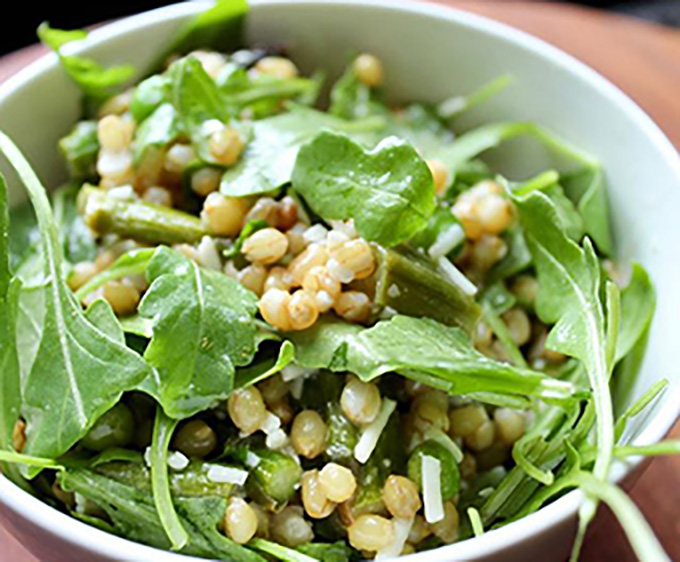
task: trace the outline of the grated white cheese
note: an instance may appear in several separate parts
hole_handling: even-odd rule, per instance
[[[377,444],[379,438],[396,406],[396,402],[390,399],[384,398],[381,405],[381,408],[375,420],[364,428],[358,441],[354,449],[354,456],[360,463],[364,464],[370,457]]]
[[[466,294],[472,296],[477,293],[477,287],[459,270],[456,267],[450,260],[445,257],[440,257],[437,262],[442,272],[446,274],[450,281],[457,285]]]
[[[393,558],[400,556],[412,527],[414,519],[412,518],[398,518],[394,517],[392,521],[394,532],[394,540],[388,545],[376,553],[375,559],[377,560]]]
[[[197,254],[200,265],[208,269],[217,270],[219,271],[222,267],[221,261],[214,240],[209,236],[203,236],[197,248]]]
[[[216,119],[210,119],[203,122],[200,129],[202,135],[209,136],[224,129],[225,125],[220,120]]]
[[[245,465],[250,468],[254,468],[258,466],[258,465],[261,461],[261,458],[257,455],[251,452],[252,451],[247,451],[245,462]]]
[[[281,427],[281,422],[280,418],[271,412],[267,412],[263,422],[260,427],[265,434],[269,435]]]
[[[346,242],[350,240],[350,237],[341,230],[333,229],[328,233],[326,241],[327,250],[331,251],[338,248]]]
[[[303,237],[304,241],[308,244],[316,243],[320,243],[324,242],[328,234],[328,230],[321,224],[315,224],[309,228],[304,232]]]
[[[144,461],[147,467],[151,467],[151,460],[152,450],[150,446],[147,446],[145,450],[143,455]]]
[[[457,223],[440,232],[434,242],[429,248],[428,253],[433,259],[437,259],[448,254],[465,239],[465,235],[461,226]]]
[[[388,289],[387,293],[390,298],[397,298],[400,296],[401,292],[399,288],[396,284],[391,284]]]
[[[138,197],[134,189],[131,185],[123,185],[112,188],[107,191],[108,196],[118,200],[125,201],[133,201],[139,198]]]
[[[170,452],[167,458],[167,462],[168,466],[174,470],[179,471],[184,470],[189,464],[189,459],[185,455],[178,451]]]
[[[288,444],[288,437],[284,430],[278,429],[266,435],[267,436],[265,442],[266,447],[273,450],[280,449],[284,447]]]
[[[317,372],[317,369],[310,369],[304,368],[294,364],[289,364],[280,371],[282,380],[285,382],[289,382],[300,377],[308,377]]]
[[[86,503],[86,497],[81,494],[77,492],[75,494],[75,511],[78,513],[83,514],[85,513]]]
[[[444,518],[444,511],[441,490],[441,464],[439,460],[432,456],[424,455],[421,460],[421,470],[425,521],[431,524],[440,521]]]
[[[209,481],[217,483],[228,483],[241,486],[245,484],[249,474],[248,471],[233,467],[214,464],[208,465],[207,478]]]

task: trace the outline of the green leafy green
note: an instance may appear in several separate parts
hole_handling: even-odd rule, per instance
[[[154,113],[155,110],[164,103],[170,101],[171,95],[171,77],[166,73],[151,76],[142,81],[135,87],[131,101],[130,112],[137,123],[141,123]]]
[[[615,441],[619,442],[626,428],[627,422],[642,411],[664,391],[668,384],[668,380],[662,379],[654,384],[627,409],[618,417],[615,427]]]
[[[516,202],[538,273],[539,289],[536,304],[536,311],[540,319],[547,324],[555,324],[550,332],[546,343],[547,347],[578,359],[583,363],[589,378],[597,415],[597,438],[599,454],[594,467],[594,476],[604,482],[608,475],[614,441],[612,401],[609,391],[609,379],[612,366],[608,363],[607,350],[610,340],[618,335],[618,325],[615,333],[608,333],[608,324],[600,297],[600,266],[590,241],[586,238],[582,248],[569,239],[559,225],[557,210],[545,194],[534,191]],[[588,501],[581,510],[581,531],[594,513],[594,504]]]
[[[98,132],[97,121],[78,121],[70,133],[59,141],[59,148],[66,161],[70,175],[74,179],[85,181],[95,181],[98,175],[96,167],[99,150]]]
[[[189,537],[180,520],[173,504],[168,473],[168,450],[171,438],[178,421],[167,417],[158,406],[153,432],[151,451],[151,481],[154,500],[160,521],[171,543],[173,550],[180,550],[187,544]]]
[[[209,133],[204,125],[206,121],[216,120],[222,123],[227,123],[231,117],[226,104],[214,80],[208,75],[199,61],[193,57],[188,57],[179,60],[172,65],[168,71],[172,79],[171,90],[172,104],[184,130],[188,134],[199,157],[206,162],[215,163],[214,157],[210,153],[208,146]]]
[[[347,121],[328,114],[305,107],[293,106],[285,113],[256,121],[252,124],[251,137],[238,163],[226,171],[221,184],[221,192],[228,196],[241,197],[273,192],[290,181],[299,148],[325,128],[351,135],[356,140],[367,140],[372,143],[376,132],[385,128],[385,121],[381,118],[352,121]]]
[[[77,197],[80,186],[74,183],[69,183],[55,190],[52,199],[52,203],[55,221],[61,240],[65,259],[73,264],[94,259],[97,251],[96,242],[92,233],[86,226],[78,212],[77,205]]]
[[[107,268],[96,275],[76,291],[76,298],[81,301],[88,295],[110,281],[120,279],[127,276],[144,274],[155,252],[155,248],[138,248],[129,251],[123,254],[119,257]]]
[[[354,70],[353,65],[350,65],[343,74],[333,86],[330,93],[330,105],[328,112],[331,114],[344,119],[351,119],[364,118],[377,112],[384,112],[385,108],[381,105],[375,102],[371,88],[360,80],[358,78]]]
[[[274,542],[259,538],[255,538],[249,542],[249,546],[264,553],[284,562],[319,562],[320,558],[309,556],[304,553],[298,551],[284,546]]]
[[[18,173],[24,184],[34,207],[40,228],[46,283],[44,290],[45,309],[39,343],[29,371],[22,380],[22,413],[27,423],[25,453],[39,456],[57,457],[65,452],[86,433],[98,417],[114,405],[124,391],[135,387],[149,372],[148,366],[137,354],[113,340],[88,321],[60,275],[63,257],[51,209],[44,188],[20,152],[7,136],[0,134],[0,149]],[[105,378],[100,377],[101,372],[108,374]]]
[[[640,264],[634,263],[632,266],[631,279],[621,293],[621,328],[618,338],[616,352],[616,361],[618,362],[628,355],[637,343],[644,338],[653,317],[656,305],[656,297],[654,287],[648,274]]]
[[[453,96],[439,103],[437,107],[437,112],[441,119],[450,119],[463,113],[482,103],[508,87],[512,83],[512,78],[507,75],[502,75],[467,95]]]
[[[136,69],[131,65],[121,65],[105,68],[94,60],[84,57],[72,55],[66,55],[61,52],[64,45],[73,41],[82,40],[87,37],[87,32],[83,30],[65,31],[51,28],[47,22],[42,22],[37,31],[40,40],[57,54],[65,71],[74,82],[82,89],[85,94],[95,100],[100,102],[114,93],[117,88],[132,78]]]
[[[281,345],[276,355],[259,361],[256,359],[250,365],[236,370],[234,388],[243,388],[251,386],[274,375],[292,362],[295,356],[295,347],[291,342],[286,340]]]
[[[180,122],[175,108],[170,103],[164,103],[157,108],[149,117],[144,120],[136,131],[134,147],[135,161],[139,163],[151,148],[161,148],[169,145],[177,139],[181,132]]]
[[[115,480],[86,469],[72,469],[59,473],[58,480],[63,489],[76,492],[100,506],[107,514],[120,534],[131,540],[159,548],[169,549],[170,544],[156,511],[151,493],[120,483]],[[176,510],[182,525],[187,531],[188,541],[181,551],[184,554],[208,558],[222,558],[236,562],[264,562],[263,558],[250,550],[235,543],[220,533],[218,527],[226,508],[226,498],[208,495],[207,497],[175,498]]]
[[[197,49],[204,49],[208,47],[225,52],[233,50],[240,46],[243,22],[244,18],[248,12],[248,3],[244,0],[216,0],[213,6],[200,13],[189,21],[187,25],[180,32],[169,49],[169,53],[185,53]]]
[[[322,132],[299,150],[292,176],[293,186],[303,197],[313,211],[326,219],[354,219],[358,233],[368,240],[377,242],[384,246],[392,246],[406,241],[425,226],[436,205],[432,177],[427,164],[411,146],[393,138],[382,142],[374,150],[366,151],[348,137],[329,132]]]
[[[571,400],[576,390],[572,384],[552,379],[540,373],[497,362],[486,357],[476,351],[463,331],[459,328],[445,326],[427,318],[415,318],[397,315],[388,321],[381,321],[371,328],[364,329],[336,320],[319,321],[315,326],[305,331],[289,335],[296,347],[296,363],[309,368],[328,368],[335,371],[349,371],[357,374],[362,380],[369,381],[388,372],[396,371],[406,377],[455,394],[486,392],[514,395],[534,396],[547,400]]]
[[[10,223],[7,187],[4,178],[0,173],[0,451],[11,451],[13,440],[13,429],[19,418],[21,403],[20,377],[16,335],[16,319],[20,282],[12,280],[9,246],[9,229]],[[1,464],[2,472],[19,484],[22,480],[15,466],[8,464]]]
[[[164,247],[158,247],[147,269],[147,276],[151,284],[140,305],[139,314],[153,321],[153,336],[143,356],[155,370],[154,375],[145,380],[142,388],[157,398],[167,415],[174,418],[188,417],[227,397],[233,389],[235,368],[249,364],[255,354],[257,330],[254,317],[257,307],[257,297],[236,281],[219,272],[202,269],[183,255]]]

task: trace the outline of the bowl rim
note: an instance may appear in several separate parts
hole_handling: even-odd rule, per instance
[[[439,4],[406,0],[396,3],[389,0],[249,0],[251,6],[281,5],[298,6],[323,4],[401,12],[428,16],[472,28],[477,32],[499,38],[531,52],[566,70],[573,76],[604,95],[623,112],[633,119],[675,173],[680,185],[680,157],[674,147],[654,121],[628,96],[596,71],[560,49],[530,34],[486,17]],[[185,562],[199,559],[147,546],[94,528],[49,506],[0,475],[0,502],[25,519],[74,545],[103,557],[129,559],[159,560],[169,562]],[[583,497],[580,491],[572,491],[534,513],[501,528],[486,532],[483,537],[473,538],[433,550],[403,557],[409,561],[441,559],[468,559],[497,553],[565,522],[575,515]],[[179,20],[204,10],[211,2],[198,0],[166,6],[115,21],[94,30],[74,52],[104,43],[121,33],[135,31],[156,25],[159,21]],[[680,414],[680,385],[667,389],[672,395],[662,407],[648,422],[633,442],[641,445],[653,443],[663,438]],[[0,104],[15,91],[29,85],[35,78],[59,65],[56,55],[49,52],[0,84]],[[612,464],[611,479],[618,482],[640,464],[642,457]]]

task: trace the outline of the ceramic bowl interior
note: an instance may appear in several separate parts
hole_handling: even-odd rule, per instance
[[[670,388],[648,411],[635,419],[628,437],[642,444],[660,440],[676,418],[680,407],[680,369],[674,353],[680,331],[680,294],[678,290],[680,233],[680,167],[676,151],[649,118],[630,99],[590,69],[561,52],[532,37],[483,18],[429,4],[364,0],[254,0],[247,25],[249,44],[280,43],[288,45],[292,56],[303,70],[328,69],[331,78],[339,74],[352,52],[371,51],[384,61],[387,77],[385,89],[394,101],[418,100],[436,102],[454,94],[463,94],[505,73],[514,79],[509,88],[456,123],[461,129],[493,120],[531,120],[543,124],[600,160],[606,169],[618,257],[638,260],[648,269],[657,286],[659,304],[641,374],[623,401],[628,403],[661,377],[671,380]],[[59,69],[55,57],[48,55],[0,87],[0,128],[14,138],[28,156],[46,185],[55,186],[66,177],[55,143],[80,116],[79,93]],[[131,62],[141,69],[148,67],[182,23],[205,6],[193,2],[160,9],[98,29],[81,49],[105,64]],[[3,478],[0,482],[0,503],[32,520],[34,525],[66,543],[76,543],[93,554],[110,558],[181,559],[98,532],[31,499]],[[527,554],[524,546],[573,516],[581,496],[573,492],[531,516],[498,531],[423,555],[423,559],[498,559],[504,552],[508,559]],[[515,141],[488,156],[509,178],[518,179],[551,165],[562,166],[533,142]],[[15,204],[26,197],[10,173],[11,199]],[[616,465],[613,475],[619,478],[633,465]]]

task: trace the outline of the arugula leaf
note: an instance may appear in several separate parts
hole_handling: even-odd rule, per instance
[[[559,226],[557,211],[546,195],[536,191],[515,200],[538,273],[539,291],[536,302],[536,314],[546,324],[556,323],[550,332],[546,343],[547,347],[578,359],[583,363],[590,381],[597,417],[596,432],[599,453],[595,463],[594,476],[604,482],[608,476],[614,442],[613,412],[609,386],[610,369],[607,356],[608,340],[618,334],[608,334],[604,311],[600,298],[600,266],[590,241],[586,237],[582,248],[568,238]],[[594,502],[586,502],[580,510],[581,533],[594,513]]]
[[[58,144],[60,150],[67,163],[70,176],[75,179],[81,181],[95,181],[98,176],[96,166],[100,145],[99,147],[97,122],[93,120],[78,121],[69,134],[61,139]]]
[[[292,362],[295,356],[295,347],[291,342],[286,340],[282,344],[279,349],[277,355],[260,361],[256,360],[250,365],[236,370],[234,388],[243,388],[251,386],[274,375]]]
[[[280,560],[283,562],[318,562],[319,558],[309,556],[296,550],[271,541],[259,538],[255,538],[250,541],[249,544],[252,548],[274,557],[276,560]]]
[[[454,135],[442,122],[431,108],[422,104],[411,104],[406,107],[391,113],[388,120],[388,126],[384,136],[393,135],[405,140],[415,147],[419,153],[428,158],[432,157],[454,140]]]
[[[617,342],[616,355],[617,362],[623,359],[644,336],[650,325],[656,308],[656,296],[653,284],[648,274],[640,264],[633,262],[630,281],[621,293],[621,328]]]
[[[603,482],[588,472],[578,470],[574,470],[558,480],[551,486],[545,488],[512,519],[515,520],[534,512],[542,506],[547,500],[566,489],[571,488],[580,488],[588,494],[598,498],[605,502],[613,512],[622,526],[639,560],[654,560],[663,561],[669,559],[646,520],[629,497],[618,487],[607,482]]]
[[[10,264],[9,241],[9,229],[10,223],[9,214],[8,193],[4,177],[0,173],[0,446],[1,450],[11,451],[13,442],[13,429],[19,418],[21,404],[19,362],[17,352],[16,327],[16,319],[20,282],[12,279]],[[23,481],[15,466],[7,464],[1,464],[2,472],[15,482],[19,484]]]
[[[59,232],[65,259],[74,264],[79,262],[95,259],[97,250],[95,239],[90,229],[86,226],[77,210],[77,197],[80,186],[74,183],[69,183],[55,190],[52,199],[52,204],[56,226]]]
[[[42,22],[37,31],[39,37],[42,42],[57,54],[64,69],[69,76],[83,91],[86,95],[97,101],[102,101],[114,93],[115,89],[131,79],[136,71],[132,65],[121,65],[105,68],[94,60],[79,56],[62,54],[61,50],[64,45],[73,41],[82,40],[87,37],[87,32],[83,30],[65,31],[51,28],[47,22]]]
[[[220,190],[225,196],[240,197],[269,193],[278,189],[290,181],[299,148],[307,141],[314,137],[320,130],[326,128],[351,135],[356,141],[366,140],[370,142],[374,140],[376,131],[383,130],[386,122],[381,118],[352,121],[346,121],[326,113],[295,105],[288,112],[256,121],[252,125],[251,139],[236,165],[227,170],[223,177]]]
[[[69,469],[58,474],[58,480],[63,489],[77,492],[101,507],[107,514],[120,534],[131,540],[159,548],[167,549],[171,546],[155,509],[151,493],[120,483],[115,480],[86,469]],[[181,551],[184,554],[213,559],[220,558],[237,562],[265,562],[264,558],[246,548],[235,543],[220,533],[218,528],[226,508],[226,498],[217,496],[175,498],[175,505],[179,518],[188,535],[188,541]]]
[[[348,137],[329,132],[322,132],[300,149],[292,175],[293,186],[303,197],[312,210],[325,219],[354,219],[357,231],[362,237],[388,247],[404,242],[425,226],[436,205],[432,176],[426,163],[411,146],[393,137],[381,142],[374,150],[366,151]]]
[[[386,112],[386,108],[374,101],[372,90],[369,86],[359,80],[354,70],[354,65],[351,63],[344,73],[333,86],[330,93],[330,105],[328,112],[332,115],[345,119],[354,119],[363,118],[376,113]]]
[[[331,319],[318,321],[311,329],[289,335],[289,339],[296,345],[296,364],[309,368],[327,368],[334,371],[348,371],[357,374],[362,380],[369,381],[389,372],[395,371],[408,378],[454,394],[485,392],[512,395],[535,396],[544,400],[561,402],[572,400],[576,390],[571,383],[555,380],[540,373],[494,361],[477,352],[461,328],[445,326],[427,318],[415,318],[397,315],[388,321],[381,321],[371,328],[365,329]]]
[[[44,188],[24,157],[8,137],[0,133],[0,149],[23,181],[35,210],[41,234],[46,283],[44,293],[45,309],[39,343],[29,371],[22,381],[22,412],[27,424],[25,453],[39,456],[58,457],[84,436],[97,419],[117,402],[124,391],[134,388],[149,372],[148,366],[137,354],[113,340],[89,322],[60,275],[63,257],[51,209]]]
[[[499,122],[481,126],[464,134],[432,156],[441,160],[447,165],[453,175],[464,164],[488,150],[496,147],[507,140],[523,136],[533,137],[552,151],[578,164],[582,169],[576,172],[562,176],[561,182],[566,194],[576,205],[583,218],[586,233],[592,237],[600,252],[607,254],[611,253],[612,247],[604,174],[599,163],[594,159],[553,134],[549,131],[532,122]]]
[[[210,47],[218,51],[227,52],[233,51],[241,45],[243,21],[249,9],[247,0],[216,0],[213,6],[200,13],[189,21],[185,28],[180,32],[169,49],[169,53],[185,53],[197,49],[203,49]]]
[[[615,441],[619,442],[626,428],[627,422],[642,411],[664,391],[668,384],[667,379],[662,379],[653,385],[627,409],[618,417],[615,427]]]
[[[187,57],[174,62],[168,71],[171,78],[171,100],[184,131],[188,134],[199,157],[206,162],[216,163],[208,148],[209,133],[204,125],[205,121],[216,120],[222,123],[229,122],[230,114],[215,82],[206,72],[200,62],[195,57]]]
[[[181,254],[165,247],[158,247],[147,269],[147,276],[151,284],[139,307],[139,315],[153,321],[153,336],[143,356],[155,369],[154,376],[147,378],[142,387],[159,401],[167,415],[173,418],[185,418],[210,407],[217,401],[227,398],[234,387],[235,367],[249,364],[255,354],[257,331],[254,316],[257,310],[257,297],[236,281],[219,272],[202,269]]]
[[[121,325],[116,316],[110,304],[102,298],[99,298],[90,304],[85,312],[85,316],[89,322],[111,339],[115,341],[121,345],[125,345],[125,337]]]
[[[96,275],[76,291],[75,296],[80,302],[88,295],[110,281],[120,279],[127,276],[144,274],[155,252],[155,248],[136,248],[125,253],[120,256],[106,269]]]
[[[502,75],[467,95],[453,96],[439,103],[437,107],[437,112],[440,118],[445,119],[450,119],[463,113],[484,102],[509,86],[513,79],[508,75]]]
[[[133,117],[137,123],[141,123],[151,115],[152,115],[157,108],[166,102],[170,102],[172,81],[168,73],[153,75],[137,84],[134,90],[131,102],[130,111]]]
[[[604,171],[598,166],[590,166],[581,171],[563,176],[561,182],[567,195],[577,204],[577,208],[583,218],[586,231],[592,238],[601,253],[609,255],[613,250],[613,242],[610,225],[609,210]]]
[[[168,103],[164,103],[157,108],[149,117],[144,120],[138,128],[135,135],[134,152],[135,161],[138,163],[142,160],[149,150],[153,148],[161,148],[169,145],[177,139],[181,132],[180,120],[174,107]]]
[[[153,432],[151,450],[151,481],[154,500],[159,519],[171,543],[173,550],[180,550],[187,544],[189,537],[180,520],[173,504],[168,473],[168,450],[171,438],[179,420],[168,419],[159,405],[157,409]]]

